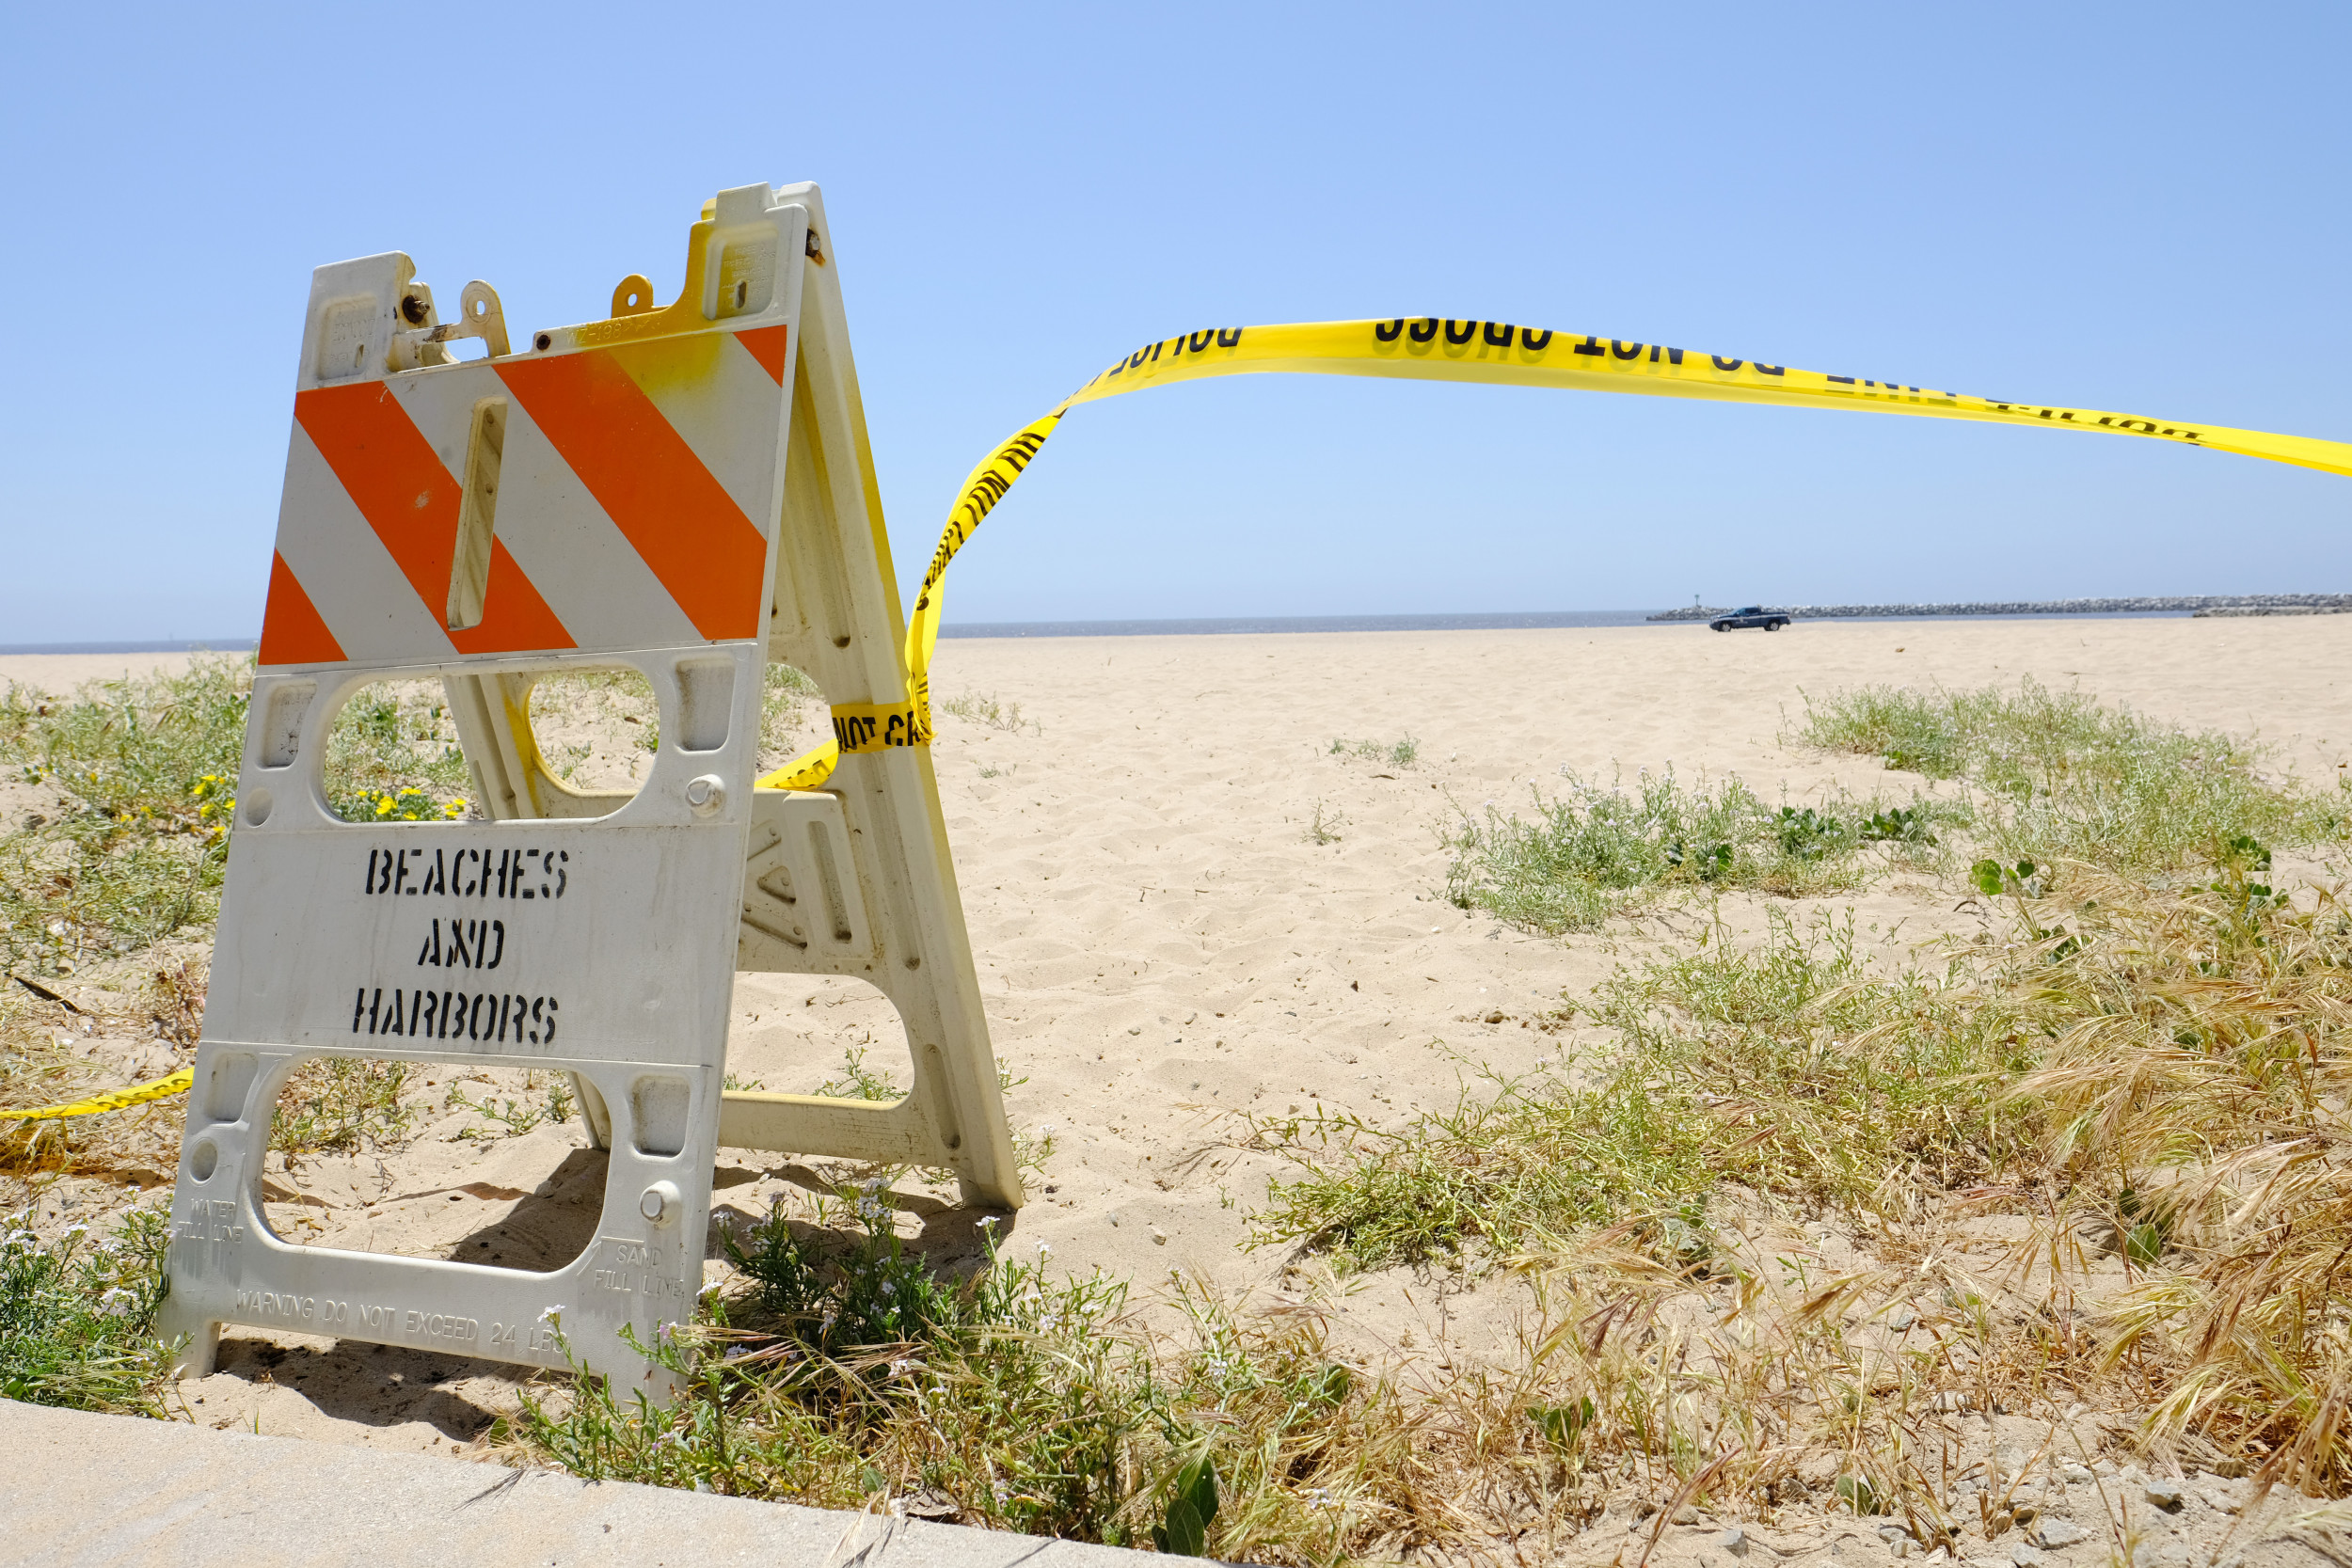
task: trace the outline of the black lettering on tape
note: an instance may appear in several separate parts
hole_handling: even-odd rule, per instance
[[[1405,325],[1405,320],[1400,318],[1383,323],[1375,323],[1374,328],[1375,339],[1383,342],[1393,342],[1402,335]]]
[[[1216,334],[1216,344],[1220,347],[1231,348],[1239,346],[1245,328],[1219,329]]]
[[[1710,355],[1710,359],[1715,369],[1727,372],[1738,371],[1744,362],[1740,359]]]
[[[1604,355],[1607,351],[1600,346],[1597,338],[1588,335],[1581,342],[1574,345],[1574,352],[1580,355],[1593,356],[1597,356]]]
[[[1454,345],[1468,344],[1476,334],[1480,324],[1474,321],[1457,323],[1450,319],[1443,323],[1446,342]]]
[[[1511,344],[1515,328],[1511,324],[1486,323],[1481,339],[1485,344],[1507,349]]]
[[[1520,331],[1520,345],[1529,352],[1541,353],[1547,349],[1554,334],[1550,329],[1539,330],[1523,327]]]
[[[1427,343],[1434,340],[1438,332],[1439,322],[1438,318],[1424,318],[1412,324],[1408,329],[1408,336],[1413,342]]]
[[[1769,366],[1758,362],[1753,368],[1759,374],[1777,376],[1783,376],[1786,372],[1786,368],[1782,366]]]

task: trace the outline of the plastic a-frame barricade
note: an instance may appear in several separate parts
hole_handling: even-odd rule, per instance
[[[567,1362],[666,1388],[666,1378],[624,1344],[687,1317],[701,1287],[713,1157],[719,1145],[947,1167],[970,1202],[1010,1208],[1022,1199],[928,749],[913,744],[846,752],[822,790],[755,789],[765,665],[772,657],[811,674],[836,708],[904,704],[903,630],[821,198],[813,185],[722,192],[692,228],[680,298],[657,309],[644,277],[624,280],[612,318],[510,342],[496,293],[469,283],[450,323],[400,253],[322,267],[313,277],[283,499],[211,982],[175,1196],[163,1334],[186,1337],[183,1370],[209,1370],[224,1323],[335,1336],[555,1368]],[[274,1104],[291,1071],[322,1055],[529,1067],[572,1073],[596,1142],[610,1152],[602,1214],[584,1252],[549,1273],[292,1244],[265,1223],[261,1187]],[[863,977],[892,998],[909,1031],[914,1088],[897,1104],[722,1091],[732,981],[738,968]],[[321,759],[338,708],[370,681],[442,679],[487,821],[353,823],[326,800]],[[529,725],[532,683],[552,672],[634,669],[657,694],[660,744],[636,794],[573,791],[546,769]],[[487,356],[461,361],[449,345],[480,338]]]

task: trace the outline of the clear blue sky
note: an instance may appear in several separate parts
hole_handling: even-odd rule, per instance
[[[1287,8],[441,7],[28,7],[13,13],[0,114],[10,372],[0,388],[0,641],[254,635],[267,570],[309,270],[324,261],[399,247],[446,299],[477,275],[498,286],[516,331],[598,317],[628,271],[676,290],[686,225],[718,187],[814,178],[824,187],[902,580],[911,580],[965,470],[987,448],[1135,341],[1204,325],[1410,314],[1502,319],[1979,393],[2352,438],[2352,118],[2344,89],[2352,15],[2344,6]],[[2158,444],[1890,418],[1480,387],[1265,376],[1174,387],[1080,409],[957,565],[949,620],[1605,609],[1708,603],[2352,589],[2352,481]]]

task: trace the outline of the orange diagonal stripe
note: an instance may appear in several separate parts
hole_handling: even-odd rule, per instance
[[[496,370],[537,425],[706,639],[716,641],[758,635],[767,541],[609,352],[590,351],[545,359],[501,358]]]
[[[447,633],[462,654],[503,653],[545,649],[571,649],[578,644],[505,547],[494,535],[482,622],[474,627]]]
[[[461,499],[460,487],[382,382],[365,382],[297,393],[294,416],[418,594],[440,621],[447,602]]]
[[[736,333],[737,342],[744,347],[778,384],[782,385],[787,341],[788,327],[783,324],[771,326],[747,329]]]
[[[274,553],[263,624],[257,657],[262,666],[315,664],[343,661],[346,656],[326,623],[280,554]]]
[[[460,488],[410,418],[381,383],[365,383],[297,393],[296,418],[437,625],[446,615],[461,499]],[[450,635],[455,648],[468,654],[573,648],[575,641],[501,544],[493,539],[491,573],[480,625]]]

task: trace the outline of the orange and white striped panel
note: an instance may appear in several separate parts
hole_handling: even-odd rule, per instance
[[[614,651],[755,639],[763,633],[771,538],[778,515],[788,326],[778,324],[699,331],[554,354],[528,353],[308,388],[298,392],[260,659],[264,667],[437,662],[467,655]],[[491,396],[508,401],[489,573],[481,623],[453,632],[445,624],[474,405]]]

